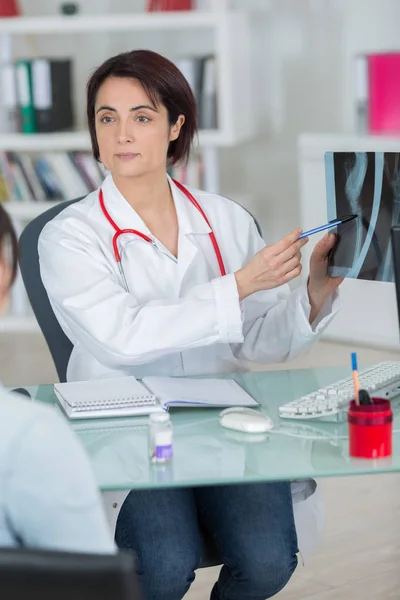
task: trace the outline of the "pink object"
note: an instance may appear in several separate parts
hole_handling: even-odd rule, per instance
[[[0,0],[0,17],[12,17],[19,16],[21,13],[18,2],[18,0]]]
[[[389,400],[381,398],[372,398],[372,404],[368,405],[357,405],[354,399],[351,401],[348,413],[349,449],[350,456],[358,458],[370,458],[375,459],[390,456],[392,455],[392,430],[393,414]]]
[[[193,9],[193,5],[192,0],[148,0],[146,9],[148,12],[161,11],[188,11]]]
[[[368,64],[368,129],[371,134],[381,134],[385,133],[389,134],[400,133],[400,53],[387,53],[371,55],[367,56]]]

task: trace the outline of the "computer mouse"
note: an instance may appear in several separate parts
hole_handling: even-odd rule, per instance
[[[271,430],[273,427],[273,422],[267,415],[255,410],[243,407],[234,407],[223,410],[220,414],[220,423],[223,427],[247,433],[262,433]]]
[[[15,388],[11,390],[9,390],[13,393],[15,393],[26,396],[30,398],[31,398],[31,395],[29,391],[24,388],[20,388],[22,387],[18,388]]]

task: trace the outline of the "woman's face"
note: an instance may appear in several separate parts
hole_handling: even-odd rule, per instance
[[[138,177],[157,170],[161,168],[165,170],[167,154],[169,143],[177,138],[184,121],[184,116],[180,115],[176,123],[170,127],[166,108],[162,105],[154,106],[137,79],[110,77],[103,83],[98,92],[95,105],[95,126],[101,162],[116,177]]]

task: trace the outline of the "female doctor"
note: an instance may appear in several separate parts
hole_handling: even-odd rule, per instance
[[[92,74],[87,86],[87,114],[94,156],[110,171],[100,189],[67,208],[44,228],[39,243],[41,274],[55,314],[74,347],[68,367],[68,380],[124,376],[209,374],[245,370],[247,361],[269,362],[288,361],[311,346],[337,310],[336,290],[341,280],[327,277],[327,255],[335,240],[334,235],[323,238],[312,253],[308,283],[291,292],[286,284],[300,275],[300,250],[307,240],[298,240],[298,228],[276,243],[265,246],[251,217],[242,207],[223,197],[182,186],[167,176],[167,165],[187,160],[197,126],[196,103],[190,87],[174,64],[152,51],[131,51],[109,59]],[[301,524],[295,524],[292,495],[310,499],[309,481],[153,491],[131,491],[120,512],[115,538],[119,546],[137,551],[147,600],[180,600],[193,580],[200,553],[198,521],[210,530],[225,562],[211,595],[212,600],[261,600],[272,597],[285,586],[296,566]]]

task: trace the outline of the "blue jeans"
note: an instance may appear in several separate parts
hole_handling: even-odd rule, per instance
[[[294,521],[290,484],[286,482],[177,489],[147,490],[131,491],[121,508],[116,527],[116,543],[121,548],[131,549],[136,552],[146,600],[181,600],[195,578],[195,571],[200,561],[200,543],[199,522],[211,533],[224,563],[217,582],[211,592],[211,600],[264,600],[277,594],[288,582],[297,565],[297,538]]]

